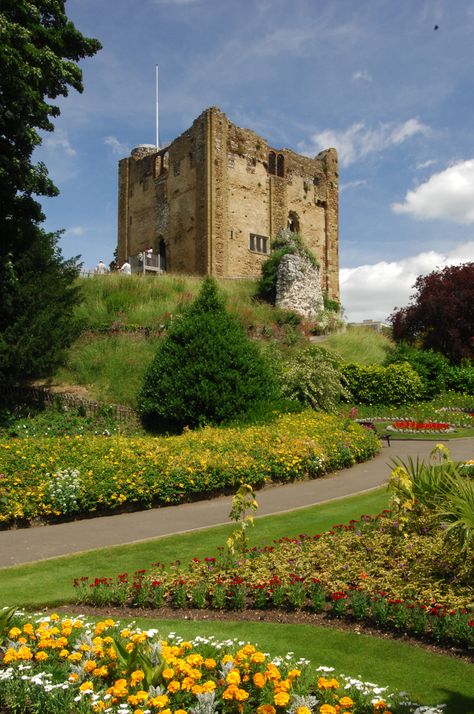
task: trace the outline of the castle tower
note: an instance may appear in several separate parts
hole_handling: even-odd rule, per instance
[[[120,160],[119,165],[118,251],[120,262],[151,247],[155,253],[161,255],[167,270],[172,272],[221,277],[259,277],[261,265],[269,255],[271,241],[278,231],[288,227],[301,235],[320,262],[322,287],[332,299],[339,299],[338,232],[338,161],[335,149],[329,149],[310,159],[287,149],[275,149],[253,131],[236,127],[217,107],[204,110],[191,127],[168,146],[157,151],[155,146],[143,145],[133,150],[130,157]]]

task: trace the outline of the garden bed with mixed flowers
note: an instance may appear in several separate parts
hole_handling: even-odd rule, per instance
[[[386,428],[391,431],[405,433],[447,433],[455,431],[455,428],[448,423],[444,422],[427,421],[405,420],[398,420],[387,426]]]
[[[238,712],[242,714],[399,714],[442,714],[442,707],[419,706],[409,700],[406,694],[392,692],[387,688],[335,673],[333,669],[325,666],[314,667],[308,660],[294,660],[290,654],[274,658],[258,649],[256,645],[233,641],[219,642],[213,637],[184,641],[172,632],[165,639],[154,629],[145,630],[108,619],[95,623],[88,622],[82,617],[61,619],[57,614],[45,617],[15,616],[5,630],[6,635],[0,643],[0,707],[19,714],[42,711],[52,714],[85,714],[105,712],[125,714],[208,714]]]
[[[286,482],[299,479],[321,477],[326,473],[372,458],[380,448],[378,438],[348,419],[307,411],[302,413],[281,416],[274,423],[243,428],[206,428],[169,437],[83,437],[25,438],[0,441],[0,526],[27,525],[36,520],[51,521],[126,509],[135,510],[205,498],[216,494],[235,491],[244,482],[259,488],[270,482]]]
[[[149,571],[140,570],[132,574],[121,573],[115,579],[78,577],[75,582],[78,602],[102,607],[113,605],[156,609],[161,607],[227,610],[261,609],[322,613],[331,618],[356,620],[381,629],[405,633],[447,646],[455,645],[467,651],[474,650],[474,612],[473,608],[474,552],[460,553],[458,549],[445,546],[444,531],[427,519],[415,528],[408,528],[393,512],[385,511],[377,517],[363,516],[345,525],[336,525],[328,532],[312,536],[302,534],[294,538],[282,538],[267,546],[248,549],[232,560],[224,548],[216,556],[192,560],[188,563],[156,564]]]

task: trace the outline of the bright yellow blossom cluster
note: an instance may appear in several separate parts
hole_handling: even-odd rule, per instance
[[[317,476],[371,457],[379,449],[378,440],[373,434],[354,423],[348,423],[341,418],[311,411],[298,414],[282,415],[275,423],[244,428],[207,428],[169,437],[109,437],[97,436],[21,438],[0,442],[0,462],[2,466],[2,502],[0,506],[0,522],[30,521],[35,518],[49,519],[69,513],[51,500],[49,484],[62,470],[71,469],[78,471],[77,511],[90,512],[118,509],[125,504],[147,507],[153,504],[172,504],[244,483],[259,487],[270,481],[285,481]]]
[[[2,684],[8,677],[10,689],[16,678],[24,692],[24,677],[35,676],[35,685],[41,684],[41,676],[46,676],[47,686],[51,689],[51,675],[44,675],[48,666],[67,690],[62,695],[75,703],[80,702],[80,711],[139,714],[189,714],[206,701],[210,704],[206,710],[243,714],[282,714],[291,710],[294,714],[395,714],[400,711],[411,714],[415,707],[399,698],[400,708],[393,696],[392,705],[372,695],[369,684],[311,671],[308,661],[293,662],[289,656],[274,660],[252,644],[217,643],[213,638],[199,638],[196,643],[184,641],[172,635],[162,640],[155,630],[144,631],[121,626],[110,619],[93,624],[78,618],[60,618],[55,615],[35,621],[17,623],[7,632],[7,642],[0,663],[0,709],[2,705]],[[35,674],[35,667],[42,666],[42,675]]]

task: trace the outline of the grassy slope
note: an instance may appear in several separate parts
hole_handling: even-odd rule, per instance
[[[199,291],[201,279],[195,277],[166,275],[159,278],[151,276],[126,276],[113,274],[80,280],[84,299],[76,312],[85,332],[70,349],[67,362],[56,374],[53,381],[60,384],[79,385],[86,388],[91,397],[100,401],[113,402],[134,406],[137,392],[160,339],[157,334],[129,333],[103,334],[87,331],[120,326],[148,328],[155,332],[192,301]],[[290,325],[281,325],[284,318],[281,312],[265,303],[254,300],[256,282],[252,280],[225,280],[218,282],[230,310],[235,313],[248,331],[259,335],[276,336],[281,349],[289,349],[303,337]],[[341,334],[329,336],[322,344],[334,351],[347,361],[382,362],[391,344],[387,338],[368,330],[355,328]]]
[[[321,345],[337,354],[344,362],[356,362],[362,364],[382,364],[390,351],[393,347],[393,342],[387,337],[371,329],[360,327],[348,328],[345,332],[332,334],[327,336]]]

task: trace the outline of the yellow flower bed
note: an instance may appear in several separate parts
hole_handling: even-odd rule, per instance
[[[168,437],[114,437],[94,436],[23,438],[0,442],[0,523],[6,524],[101,511],[108,511],[127,506],[140,508],[177,503],[235,489],[243,482],[259,487],[270,481],[287,481],[309,477],[315,478],[329,471],[348,466],[371,457],[378,451],[379,443],[376,437],[356,424],[340,418],[308,411],[300,414],[284,415],[272,424],[242,428],[208,428]]]
[[[155,629],[145,631],[107,619],[94,624],[79,618],[61,618],[54,614],[49,617],[26,620],[20,617],[10,628],[0,656],[0,706],[23,711],[35,710],[47,701],[47,711],[54,714],[67,711],[99,713],[103,712],[129,714],[197,714],[235,712],[242,714],[391,714],[414,714],[416,706],[401,695],[391,693],[385,688],[341,675],[335,676],[332,668],[322,667],[314,669],[307,660],[295,660],[289,655],[273,659],[250,643],[218,642],[212,637],[199,637],[193,642],[184,641],[172,633],[163,640]],[[429,708],[430,714],[441,714],[441,709]]]

